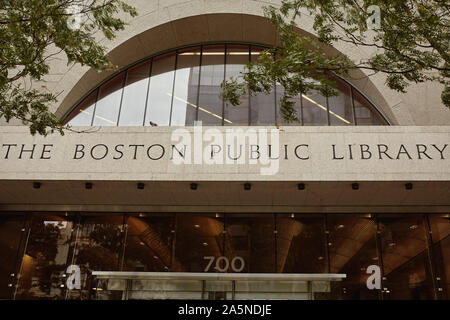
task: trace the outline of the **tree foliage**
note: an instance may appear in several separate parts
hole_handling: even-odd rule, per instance
[[[57,54],[65,53],[69,65],[76,63],[100,70],[115,68],[106,56],[106,48],[98,43],[94,35],[101,32],[107,39],[113,39],[117,31],[124,29],[126,23],[117,16],[123,12],[131,16],[137,16],[135,9],[123,1],[119,0],[0,0],[0,119],[4,117],[8,123],[12,119],[18,119],[30,127],[30,132],[45,135],[56,130],[63,134],[64,127],[60,120],[49,110],[49,106],[57,100],[57,94],[50,92],[43,84],[39,87],[32,84],[42,80],[50,71],[50,62]]]
[[[284,0],[279,10],[271,6],[265,8],[265,14],[280,35],[281,46],[265,50],[258,59],[257,65],[250,62],[238,78],[232,78],[222,83],[222,97],[232,105],[239,105],[239,97],[245,94],[268,93],[276,82],[286,88],[280,100],[282,117],[289,122],[297,121],[291,98],[300,94],[305,94],[312,90],[317,90],[326,96],[336,95],[335,84],[327,77],[331,74],[347,77],[352,69],[364,69],[371,70],[370,74],[381,73],[386,74],[386,84],[390,89],[405,93],[409,84],[430,81],[441,83],[444,87],[441,97],[444,105],[450,107],[450,1],[424,0],[419,1],[403,0]],[[343,41],[359,48],[373,48],[374,54],[359,61],[352,61],[341,55],[323,55],[323,48],[328,45],[332,46]],[[296,31],[296,19],[301,18],[308,13],[314,20],[313,26],[318,38],[302,34]]]

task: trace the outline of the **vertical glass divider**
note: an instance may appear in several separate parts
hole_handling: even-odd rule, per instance
[[[172,88],[171,101],[170,111],[169,118],[169,126],[171,126],[172,116],[173,108],[173,104],[175,91],[176,77],[177,72],[178,54],[178,50],[176,50],[175,53],[175,61],[174,72]]]
[[[151,77],[152,70],[153,64],[153,59],[152,57],[150,61],[149,74],[147,86],[146,98],[145,105],[143,120],[143,126],[145,126],[145,121],[147,112],[148,104],[149,93]]]
[[[125,73],[125,75],[122,84],[121,95],[118,114],[116,125],[116,126],[120,126],[119,125],[120,118],[122,106],[124,93],[124,89],[128,79],[129,69],[128,69],[124,71]]]

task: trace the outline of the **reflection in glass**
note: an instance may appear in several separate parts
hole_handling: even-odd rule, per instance
[[[226,73],[225,78],[228,79],[232,77],[238,81],[238,83],[242,83],[243,79],[239,76],[241,71],[242,73],[246,65],[249,61],[249,46],[227,45],[226,62]],[[225,121],[224,125],[242,125],[247,126],[249,123],[248,116],[249,118],[249,99],[248,95],[241,97],[239,105],[233,106],[229,104],[225,107],[224,112],[224,118],[231,122]]]
[[[127,235],[124,260],[123,271],[161,272],[170,271],[172,264],[172,254],[174,234],[174,226],[175,220],[173,215],[134,215],[127,218]],[[175,260],[174,265],[174,269],[180,269],[179,262]]]
[[[314,216],[300,215],[302,214],[289,215],[279,214],[277,217],[277,264],[278,268],[277,272],[284,273],[328,273],[328,269],[326,247],[326,239],[324,227],[324,218],[319,215]]]
[[[122,72],[118,75],[100,87],[99,95],[96,104],[93,125],[106,126],[114,126],[117,124],[120,105],[121,101],[122,93],[123,82],[126,74]]]
[[[203,53],[201,71],[199,105],[198,121],[202,121],[203,125],[222,125],[224,121],[230,124],[230,120],[224,120],[222,116],[223,112],[223,100],[219,97],[221,90],[220,85],[224,79],[224,73],[225,69],[224,65],[225,59],[225,46],[220,45],[218,46],[207,46],[203,47]]]
[[[176,55],[174,52],[163,56],[155,57],[152,63],[152,73],[150,80],[149,95],[145,122],[145,126],[167,126],[169,125],[172,100],[172,95],[174,76],[175,61]]]
[[[65,299],[65,280],[64,276],[71,249],[73,223],[70,218],[63,215],[33,215],[31,221],[29,234],[27,244],[22,262],[20,276],[16,298],[19,299]]]
[[[68,117],[66,121],[67,121],[68,125],[73,126],[90,126],[92,123],[93,114],[98,90],[95,90],[76,107]]]
[[[22,229],[24,226],[24,216],[19,214],[9,215],[11,214],[2,214],[0,217],[0,299],[12,299],[17,277],[16,272],[20,263],[20,258],[18,254],[24,242]]]
[[[251,125],[275,125],[275,91],[273,88],[272,91],[267,95],[263,93],[259,93],[250,97],[251,113],[251,119],[250,121]],[[251,48],[251,62],[256,65],[259,55],[259,53],[265,49],[265,48],[253,46]]]
[[[303,121],[304,125],[309,125],[324,126],[328,125],[328,120],[327,101],[326,97],[322,96],[319,92],[315,91],[311,91],[306,94],[302,94],[303,104]]]
[[[330,125],[341,126],[346,126],[354,124],[353,117],[353,109],[352,105],[351,96],[350,86],[343,81],[339,81],[337,77],[332,76],[331,78],[335,81],[339,95],[337,96],[332,96],[328,98],[330,116]]]
[[[379,217],[379,221],[381,233],[381,249],[383,261],[384,275],[387,279],[385,285],[389,291],[385,296],[386,299],[405,299],[412,300],[433,299],[433,285],[428,245],[427,232],[427,228],[422,215],[411,215],[399,217],[384,215]]]
[[[289,100],[290,101],[294,102],[293,109],[294,107],[295,113],[295,117],[299,120],[288,123],[283,117],[280,110],[281,108],[281,104],[280,100],[282,96],[284,93],[284,87],[279,84],[277,84],[276,89],[276,94],[277,98],[276,105],[276,111],[277,123],[281,125],[285,125],[296,126],[302,125],[302,103],[300,96],[298,96],[294,97]]]
[[[261,214],[257,215],[248,214],[246,215],[234,214],[226,216],[226,238],[225,245],[227,257],[231,260],[235,257],[242,257],[245,263],[245,267],[241,272],[258,273],[276,273],[275,238],[275,216],[270,214],[266,215]]]
[[[126,78],[119,121],[119,126],[138,126],[142,125],[144,116],[148,86],[149,78],[150,62],[148,61],[131,68],[127,73]]]
[[[189,50],[183,50],[178,53],[177,64],[177,68],[175,77],[175,81],[172,112],[170,125],[177,126],[193,125],[197,114],[197,99],[198,93],[201,49],[197,47]]]
[[[123,254],[124,230],[122,215],[83,215],[80,219],[80,223],[77,232],[77,241],[73,264],[78,265],[81,270],[81,290],[73,290],[69,292],[68,299],[87,299],[90,289],[89,276],[92,271],[120,271],[121,267],[120,264]]]
[[[172,270],[176,272],[217,272],[215,263],[208,268],[208,259],[204,257],[214,257],[215,259],[224,255],[224,236],[223,232],[224,228],[223,219],[214,215],[206,214],[178,214],[176,217],[176,223],[174,255],[174,262]]]
[[[268,95],[261,93],[249,97],[245,95],[238,106],[225,106],[220,96],[222,80],[234,77],[242,81],[238,76],[249,61],[256,64],[260,54],[265,48],[260,46],[231,44],[225,44],[196,46],[177,50],[170,53],[155,56],[118,74],[105,84],[101,85],[99,97],[96,105],[97,90],[84,99],[65,119],[66,123],[75,126],[89,125],[93,124],[101,126],[116,125],[119,118],[118,126],[192,126],[197,119],[207,125],[276,125],[383,125],[385,122],[372,104],[354,88],[336,76],[329,75],[337,83],[338,96],[326,98],[316,91],[292,98],[299,122],[287,124],[280,112],[280,99],[284,89],[280,84],[274,87]],[[151,69],[151,78],[149,82],[148,73]]]
[[[355,116],[357,125],[383,125],[379,115],[373,112],[373,107],[357,90],[353,89],[353,93],[355,110]]]
[[[445,215],[432,214],[428,215],[431,233],[433,260],[435,261],[437,269],[437,274],[436,274],[438,290],[439,297],[442,299],[450,300],[450,218],[448,214]],[[443,291],[439,291],[440,287]]]
[[[380,294],[378,290],[369,290],[366,283],[369,276],[366,272],[368,267],[372,265],[380,266],[380,260],[377,251],[376,239],[377,225],[375,220],[369,216],[361,215],[328,215],[327,220],[329,235],[328,243],[330,260],[330,271],[333,273],[341,273],[347,275],[346,279],[340,283],[333,285],[332,297],[336,299],[344,299],[357,300],[378,299]]]

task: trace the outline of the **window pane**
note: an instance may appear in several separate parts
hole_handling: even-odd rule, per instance
[[[251,125],[275,125],[275,90],[273,90],[267,95],[263,93],[259,93],[255,95],[250,97],[251,109]],[[252,46],[251,59],[252,63],[256,64],[260,52],[264,50],[264,48]]]
[[[298,126],[302,125],[302,116],[301,103],[300,96],[294,97],[289,100],[295,103],[294,105],[295,115],[299,121],[288,122],[284,120],[283,116],[281,112],[281,104],[280,100],[282,97],[284,93],[284,87],[279,84],[277,84],[276,95],[277,93],[277,99],[276,103],[277,107],[276,113],[277,119],[278,124],[283,125],[287,125]]]
[[[172,242],[174,235],[174,224],[175,220],[173,215],[161,215],[151,214],[147,215],[141,214],[138,216],[132,216],[127,219],[127,237],[125,253],[125,257],[123,271],[163,272],[171,270],[172,262]],[[174,269],[180,269],[179,261],[175,261],[175,265]]]
[[[270,214],[266,215],[261,214],[257,215],[250,215],[231,214],[226,216],[226,237],[225,248],[227,248],[227,257],[231,260],[235,257],[239,257],[243,259],[245,266],[241,272],[246,273],[272,273],[276,272],[275,261],[275,232],[274,215]]]
[[[87,299],[90,289],[91,291],[90,274],[94,271],[121,271],[120,262],[123,252],[124,232],[123,219],[123,215],[110,215],[104,213],[97,216],[93,215],[84,215],[80,217],[80,223],[77,235],[77,248],[74,259],[74,264],[80,267],[81,275],[81,290],[70,290],[68,297],[70,299]]]
[[[147,126],[169,126],[172,97],[173,83],[174,79],[175,57],[176,57],[175,53],[171,53],[171,54],[160,56],[153,59],[152,68],[152,75],[150,81],[149,95],[147,109],[145,124]]]
[[[390,215],[385,215],[379,217],[379,221],[381,232],[381,246],[383,258],[384,274],[387,280],[385,285],[390,292],[384,296],[388,299],[406,299],[411,300],[434,299],[433,288],[430,267],[429,254],[427,242],[427,229],[422,215],[411,215],[398,217]]]
[[[128,70],[127,78],[123,94],[122,105],[120,114],[119,125],[122,126],[139,126],[143,124],[144,115],[147,95],[150,66],[150,62],[145,62]]]
[[[431,214],[428,215],[432,232],[433,252],[433,257],[437,267],[437,277],[439,277],[438,283],[438,287],[443,289],[439,294],[441,299],[450,300],[450,227],[450,218],[448,214],[444,215]]]
[[[105,84],[100,87],[99,96],[96,104],[94,120],[93,124],[100,126],[115,126],[117,123],[121,99],[123,82],[125,75],[124,71],[122,73],[112,79]]]
[[[240,83],[244,82],[243,81],[242,77],[239,77],[240,72],[244,71],[245,66],[249,61],[249,47],[245,46],[229,45],[227,48],[227,54],[226,61],[227,59],[226,72],[226,80],[228,80],[232,77],[236,79]],[[224,111],[225,125],[242,125],[247,126],[249,123],[248,119],[249,115],[249,101],[248,94],[240,98],[240,104],[236,106],[233,106],[229,104],[225,107]]]
[[[177,60],[177,67],[175,79],[175,85],[173,101],[171,125],[176,126],[193,125],[196,118],[197,98],[198,90],[200,55],[200,47],[182,51],[179,52]]]
[[[346,278],[341,282],[333,283],[331,297],[334,299],[344,299],[357,300],[378,299],[380,294],[379,290],[369,290],[367,286],[367,280],[370,275],[366,273],[367,268],[372,265],[381,266],[379,257],[377,252],[376,237],[377,226],[375,220],[369,217],[362,215],[328,215],[327,219],[329,234],[330,272],[335,273],[346,274]]]
[[[72,112],[68,117],[66,121],[70,126],[91,126],[97,92],[96,90],[83,100]]]
[[[17,277],[16,270],[18,270],[21,261],[19,252],[22,248],[24,240],[21,236],[26,233],[21,231],[24,226],[24,216],[19,214],[9,215],[11,214],[2,214],[0,217],[0,293],[0,299],[12,299],[14,290],[15,280]]]
[[[373,109],[372,105],[355,89],[353,91],[355,110],[355,116],[357,125],[383,125],[383,122]]]
[[[285,273],[328,273],[328,268],[326,252],[326,239],[324,227],[324,219],[317,215],[312,217],[310,216],[295,214],[295,216],[280,214],[277,217],[277,246],[278,272]]]
[[[16,299],[65,299],[65,274],[67,265],[71,257],[71,244],[73,244],[73,232],[74,224],[72,218],[61,215],[50,215],[34,214],[31,219],[30,230],[26,249],[23,258],[19,283]]]
[[[351,98],[350,86],[343,81],[333,76],[329,76],[336,84],[336,89],[339,95],[330,97],[328,99],[330,115],[330,125],[337,126],[353,125],[353,110]]]
[[[304,125],[311,125],[324,126],[328,125],[327,110],[327,104],[326,99],[323,95],[316,91],[311,91],[306,94],[302,94],[303,102],[303,119]]]
[[[223,102],[219,95],[221,91],[220,85],[224,79],[224,54],[225,46],[205,46],[203,50],[200,85],[199,106],[199,115],[198,119],[203,122],[203,125],[222,125],[222,118]]]
[[[209,214],[177,214],[176,219],[175,249],[174,256],[173,271],[182,272],[218,272],[215,268],[215,263],[207,269],[209,260],[204,257],[214,257],[215,259],[224,255],[223,245],[224,243],[223,226],[223,219]]]

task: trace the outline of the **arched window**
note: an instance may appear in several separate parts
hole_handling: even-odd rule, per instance
[[[155,56],[132,66],[114,76],[87,95],[66,117],[66,123],[72,126],[191,126],[196,121],[202,121],[203,125],[223,126],[272,125],[276,124],[285,125],[388,125],[387,120],[379,113],[374,105],[360,92],[343,79],[334,77],[339,92],[338,96],[327,98],[315,91],[295,98],[295,107],[300,123],[285,124],[279,113],[279,100],[283,87],[277,84],[269,95],[261,94],[243,97],[239,106],[226,106],[219,96],[222,81],[240,73],[249,61],[256,62],[258,56],[264,47],[254,45],[226,44],[209,44],[175,50],[171,52]]]

